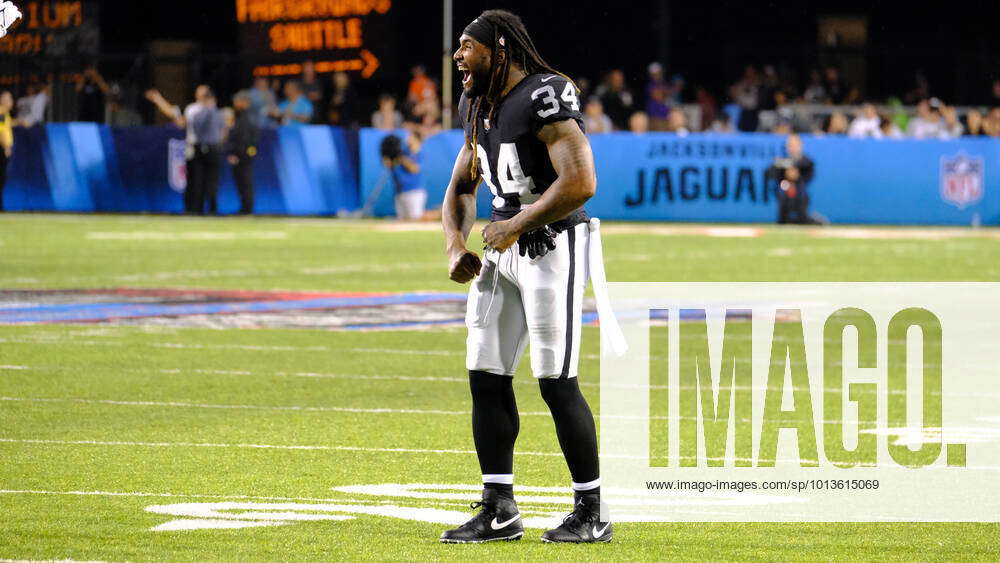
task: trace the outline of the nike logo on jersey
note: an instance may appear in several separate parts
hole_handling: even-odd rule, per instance
[[[519,513],[508,520],[504,522],[498,522],[496,517],[491,521],[490,525],[493,530],[499,530],[504,528],[511,524],[520,518]]]
[[[546,82],[556,77],[554,76],[549,76],[540,80],[542,81],[540,82]]]
[[[593,536],[594,538],[598,538],[602,536],[607,530],[611,523],[606,523],[602,529],[598,530],[597,526],[595,525],[592,530]]]

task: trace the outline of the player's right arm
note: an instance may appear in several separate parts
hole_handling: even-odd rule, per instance
[[[467,249],[466,242],[476,219],[476,189],[479,183],[474,181],[471,173],[472,151],[469,144],[465,143],[457,156],[450,182],[445,195],[442,207],[442,220],[446,243],[446,251],[449,261],[449,278],[458,283],[467,283],[478,275],[482,265],[479,256]]]

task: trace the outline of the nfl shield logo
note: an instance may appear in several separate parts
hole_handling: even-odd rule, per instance
[[[980,157],[970,157],[963,152],[953,157],[942,157],[941,161],[940,184],[941,195],[943,200],[956,206],[961,209],[980,201],[984,194],[984,159]]]
[[[168,181],[171,188],[178,193],[183,193],[186,188],[186,141],[178,139],[170,139],[168,145]]]

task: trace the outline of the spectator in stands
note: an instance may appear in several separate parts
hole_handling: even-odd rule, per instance
[[[843,135],[847,134],[849,126],[848,121],[845,115],[839,111],[833,111],[826,119],[823,128],[821,132],[830,135]]]
[[[585,130],[588,134],[593,134],[608,133],[614,130],[613,124],[609,116],[604,113],[603,105],[600,98],[595,95],[588,99],[584,112],[583,119]]]
[[[270,127],[271,123],[269,116],[276,107],[276,98],[274,92],[271,88],[266,77],[258,77],[254,79],[253,87],[249,93],[251,104],[249,111],[251,116],[258,128]]]
[[[700,109],[701,121],[697,130],[706,130],[710,128],[712,124],[716,121],[716,117],[718,113],[718,105],[715,97],[706,88],[699,86],[696,90],[695,100]]]
[[[653,129],[658,130],[665,130],[670,107],[669,102],[671,91],[670,87],[664,79],[664,73],[662,65],[656,61],[649,65],[648,70],[649,79],[646,88],[646,113]]]
[[[260,130],[255,121],[251,112],[252,100],[249,92],[241,91],[235,95],[233,101],[234,123],[227,140],[227,160],[233,167],[233,177],[239,192],[241,203],[239,214],[245,215],[253,213],[254,204],[253,163],[257,154],[260,135]]]
[[[329,124],[344,127],[354,128],[358,126],[360,119],[360,104],[358,96],[351,84],[348,74],[344,72],[338,72],[333,75],[334,90],[330,102],[328,117]]]
[[[995,138],[1000,137],[1000,106],[992,108],[992,109],[982,123],[982,131],[984,135]]]
[[[780,88],[776,68],[772,65],[768,64],[763,67],[759,93],[759,98],[758,109],[762,111],[772,111],[777,109],[777,103],[775,97]]]
[[[894,121],[888,117],[883,115],[884,116],[880,116],[880,130],[883,138],[892,139],[900,139],[905,137],[902,131]]]
[[[33,83],[28,85],[26,95],[17,100],[16,106],[17,110],[17,124],[24,127],[31,127],[45,122],[49,98],[48,93],[50,87],[46,84]]]
[[[435,135],[443,130],[441,122],[441,113],[439,105],[434,101],[429,100],[422,103],[427,108],[422,112],[419,124],[421,135],[421,142],[430,137]]]
[[[735,132],[731,122],[730,117],[727,113],[722,112],[717,115],[716,120],[712,121],[707,129],[707,132],[728,134]]]
[[[668,124],[667,131],[674,133],[680,136],[684,136],[688,135],[690,131],[687,127],[687,117],[683,110],[679,107],[674,106],[671,110],[668,117]]]
[[[105,123],[112,127],[132,127],[142,125],[142,118],[136,111],[124,104],[122,90],[120,85],[116,84],[112,84],[109,89],[107,110]]]
[[[917,107],[917,116],[908,123],[907,136],[919,139],[947,139],[960,136],[962,132],[961,124],[957,122],[957,118],[952,108],[947,108],[938,98],[932,98],[928,100],[921,100]]]
[[[632,114],[629,119],[629,131],[636,134],[643,134],[648,132],[650,128],[650,118],[644,111],[637,111]]]
[[[851,123],[848,130],[848,136],[852,138],[859,138],[870,137],[878,139],[882,138],[881,120],[873,103],[868,102],[863,105],[860,112]]]
[[[609,117],[614,127],[620,130],[627,130],[628,120],[633,110],[634,101],[631,92],[626,88],[624,73],[619,69],[613,69],[606,76],[605,80],[597,89],[594,94],[600,98],[604,113]]]
[[[979,136],[984,134],[982,129],[983,121],[983,117],[981,113],[974,109],[967,111],[965,118],[965,125],[964,130],[966,136]]]
[[[736,127],[739,131],[752,132],[757,130],[759,122],[758,107],[759,109],[760,80],[756,69],[751,65],[745,68],[744,73],[740,80],[735,83],[730,87],[729,94],[733,102],[741,106],[740,117]]]
[[[303,64],[303,71],[300,83],[302,87],[302,91],[305,98],[309,100],[313,107],[312,123],[319,123],[321,116],[325,115],[325,104],[326,98],[324,85],[316,73],[314,60],[306,60]]]
[[[671,107],[677,106],[682,103],[682,95],[686,86],[686,82],[683,76],[679,74],[675,74],[670,81],[670,95],[668,102]]]
[[[964,128],[954,107],[942,104],[941,113],[944,124],[945,132],[945,136],[941,138],[956,138],[962,136],[964,132]]]
[[[13,145],[14,141],[13,132],[13,118],[11,114],[14,104],[14,100],[12,94],[8,91],[0,92],[0,212],[4,212],[3,192],[7,177],[8,166],[13,153]]]
[[[77,96],[77,121],[103,123],[105,119],[105,102],[110,93],[110,87],[98,71],[97,67],[92,64],[87,66],[77,78],[75,88]]]
[[[407,95],[407,105],[412,108],[425,101],[437,99],[437,91],[435,83],[427,76],[425,67],[421,65],[416,65],[411,70],[412,78],[408,86]]]
[[[814,69],[810,73],[810,80],[802,96],[803,102],[809,104],[823,104],[827,103],[828,97],[827,92],[825,87],[819,70]]]
[[[830,102],[835,105],[839,105],[845,103],[851,90],[840,74],[840,69],[834,65],[828,65],[824,71],[824,87]]]
[[[284,88],[285,100],[272,110],[271,115],[276,120],[282,125],[301,125],[310,123],[314,112],[314,108],[311,102],[305,97],[301,86],[299,82],[295,80],[291,80],[286,83]]]
[[[418,126],[422,129],[423,139],[432,136],[441,130],[440,119],[441,115],[441,111],[439,103],[436,97],[432,97],[424,99],[411,108],[411,126]]]
[[[187,186],[184,195],[186,213],[204,215],[207,202],[209,214],[217,214],[217,197],[220,167],[221,149],[225,124],[223,113],[217,106],[216,97],[208,85],[199,85],[195,93],[195,102],[188,105],[182,113],[179,107],[168,102],[158,90],[153,89],[146,92],[146,98],[179,127],[186,129],[187,153]]]
[[[396,108],[396,101],[395,97],[387,93],[382,93],[378,99],[378,109],[372,114],[371,121],[371,126],[377,129],[389,131],[397,129],[403,125],[403,116]]]

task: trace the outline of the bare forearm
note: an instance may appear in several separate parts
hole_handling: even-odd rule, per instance
[[[465,250],[467,240],[475,221],[476,215],[476,202],[475,197],[478,181],[473,180],[471,169],[472,156],[469,146],[465,145],[459,153],[455,162],[451,179],[445,195],[442,207],[442,224],[445,235],[446,249],[448,253],[458,250]]]
[[[459,193],[450,186],[442,205],[442,221],[445,234],[446,252],[464,249],[466,246],[466,242],[474,224],[476,216],[476,202],[474,193]]]
[[[527,232],[559,220],[565,217],[583,205],[591,196],[584,190],[579,190],[566,185],[572,182],[578,182],[582,180],[566,178],[559,178],[546,190],[538,200],[521,211],[511,219],[512,225],[520,232]]]

